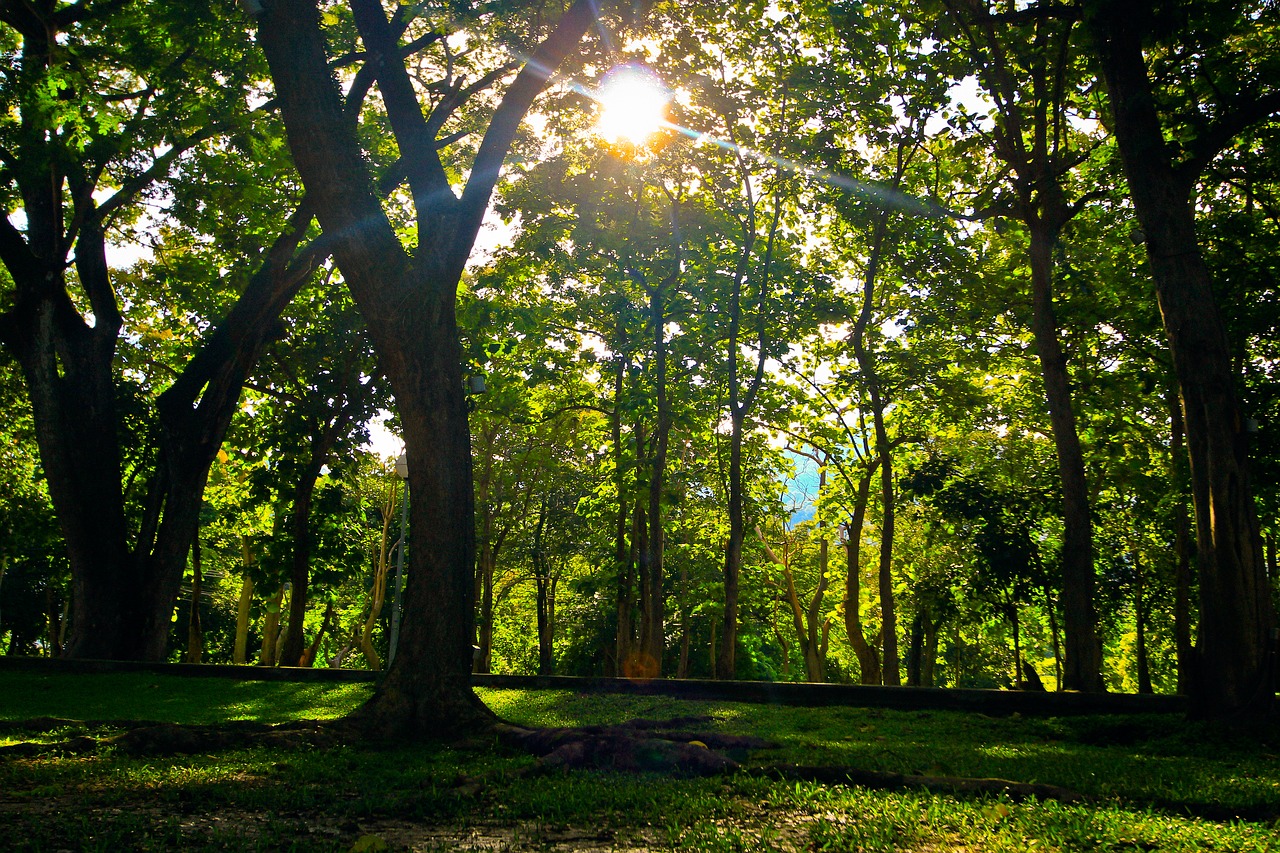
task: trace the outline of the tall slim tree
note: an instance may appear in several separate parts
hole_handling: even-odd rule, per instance
[[[1067,358],[1061,339],[1054,294],[1054,254],[1066,226],[1091,196],[1071,189],[1071,172],[1087,160],[1095,144],[1071,125],[1070,115],[1085,99],[1072,18],[1040,14],[1038,5],[1019,15],[980,0],[946,0],[948,12],[973,61],[977,77],[996,106],[995,121],[991,133],[994,155],[1009,168],[1010,198],[992,209],[1023,221],[1029,234],[1028,260],[1032,301],[1032,329],[1042,374],[1062,488],[1064,532],[1061,558],[1066,657],[1064,677],[1067,690],[1102,690],[1101,649],[1096,629],[1094,549],[1088,485]]]

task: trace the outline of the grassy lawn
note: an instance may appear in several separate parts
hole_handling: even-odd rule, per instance
[[[1223,733],[1168,717],[991,718],[970,714],[689,702],[653,697],[583,696],[562,692],[484,690],[482,696],[500,715],[522,724],[555,726],[706,714],[714,719],[708,728],[769,738],[782,746],[746,756],[747,769],[774,763],[838,765],[929,775],[997,777],[1062,785],[1092,797],[1088,806],[767,781],[747,773],[701,780],[582,772],[529,778],[512,775],[533,759],[491,744],[346,746],[306,750],[256,749],[160,759],[132,758],[109,751],[83,756],[0,758],[0,848],[16,850],[647,850],[1280,851],[1280,738]],[[0,721],[45,716],[95,721],[38,735],[46,739],[112,732],[112,718],[197,723],[246,718],[271,722],[340,716],[368,696],[369,685],[286,684],[134,674],[77,676],[0,673]],[[479,793],[457,781],[484,774]],[[31,736],[3,730],[0,746]]]

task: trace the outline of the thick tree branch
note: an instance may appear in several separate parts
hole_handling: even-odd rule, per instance
[[[577,0],[561,17],[551,35],[534,51],[504,96],[492,119],[472,166],[471,176],[463,193],[460,228],[460,234],[474,234],[480,226],[503,163],[523,119],[535,99],[549,84],[553,71],[576,46],[596,18],[597,0]]]
[[[380,0],[352,0],[351,5],[357,25],[370,55],[366,68],[372,65],[406,170],[418,217],[422,219],[427,207],[438,203],[446,193],[452,198],[447,177],[436,150],[430,126],[423,113],[412,83],[403,63],[397,35],[386,18]]]
[[[1185,180],[1194,181],[1217,155],[1241,133],[1250,127],[1271,117],[1280,115],[1280,89],[1247,101],[1214,120],[1203,133],[1197,135],[1192,145],[1189,157],[1177,170]]]
[[[21,275],[21,271],[25,269],[34,269],[37,261],[19,230],[12,223],[7,216],[0,217],[0,260],[17,280]],[[14,281],[21,286],[22,281]]]

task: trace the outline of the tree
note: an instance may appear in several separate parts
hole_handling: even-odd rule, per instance
[[[341,503],[341,488],[320,489],[321,506],[316,506],[317,490],[325,474],[349,473],[351,466],[348,461],[368,437],[364,427],[380,405],[376,373],[366,333],[352,304],[327,278],[294,300],[288,339],[269,346],[250,386],[255,395],[255,431],[266,466],[258,468],[264,491],[273,492],[282,527],[268,545],[267,554],[282,567],[282,580],[288,584],[288,617],[278,663],[285,666],[303,666],[307,645],[303,627],[308,605],[313,557],[318,549],[332,550],[332,512],[326,513],[324,503]]]
[[[1217,717],[1237,713],[1264,714],[1275,701],[1274,616],[1248,470],[1248,437],[1238,403],[1237,377],[1211,274],[1199,247],[1192,196],[1205,168],[1242,130],[1280,112],[1275,63],[1275,9],[1256,3],[1253,17],[1228,4],[1138,4],[1093,0],[1084,4],[1086,24],[1108,94],[1112,122],[1141,229],[1174,365],[1184,418],[1196,522],[1196,560],[1200,593],[1200,624],[1191,694],[1197,714]]]
[[[20,363],[33,410],[41,458],[69,557],[72,575],[72,625],[66,655],[158,660],[164,652],[186,555],[194,538],[204,482],[236,407],[242,385],[283,308],[317,262],[315,248],[300,250],[311,222],[304,205],[286,224],[240,228],[263,239],[213,279],[243,288],[238,297],[215,303],[224,320],[211,327],[151,407],[152,392],[120,376],[122,331],[130,328],[124,311],[166,302],[161,293],[135,303],[121,294],[123,281],[107,264],[108,231],[129,228],[146,196],[187,165],[239,163],[261,129],[245,94],[258,83],[261,67],[244,35],[229,27],[216,6],[190,10],[101,0],[72,4],[6,2],[0,6],[6,71],[1,84],[11,108],[1,122],[4,220],[0,222],[0,258],[8,274],[0,340]],[[292,204],[286,171],[266,157],[255,163],[261,204],[248,213],[273,217],[275,209]]]
[[[1071,187],[1072,174],[1098,145],[1072,126],[1068,118],[1086,102],[1086,90],[1073,37],[1073,21],[1042,14],[1010,15],[979,0],[950,0],[946,5],[954,26],[960,30],[978,78],[994,102],[997,113],[991,134],[994,155],[1009,168],[1012,194],[979,215],[995,212],[1020,218],[1029,232],[1028,256],[1033,307],[1032,326],[1042,372],[1062,486],[1064,527],[1062,560],[1066,650],[1065,687],[1075,690],[1101,690],[1101,648],[1096,635],[1092,523],[1085,467],[1067,362],[1054,305],[1054,252],[1066,226],[1092,196]]]
[[[424,23],[412,20],[412,7],[398,7],[390,21],[375,0],[352,0],[351,12],[375,73],[390,126],[404,162],[417,226],[416,246],[406,249],[373,191],[373,181],[350,118],[343,114],[339,93],[328,67],[320,12],[310,0],[272,0],[258,11],[258,35],[270,66],[295,163],[313,200],[320,225],[334,242],[334,257],[366,322],[395,398],[405,438],[415,540],[405,598],[405,617],[396,659],[361,716],[381,734],[438,735],[483,723],[491,716],[470,689],[474,548],[472,469],[456,312],[458,286],[504,160],[524,116],[555,70],[595,20],[593,2],[575,2],[528,56],[488,120],[460,197],[456,195],[440,155],[438,134],[461,105],[477,91],[448,75],[436,90],[443,93],[425,114],[402,56],[400,23],[418,23],[447,48],[447,40]],[[512,66],[503,61],[484,84],[508,75]],[[453,63],[441,61],[450,76]]]

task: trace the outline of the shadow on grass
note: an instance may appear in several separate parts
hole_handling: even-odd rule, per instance
[[[265,723],[281,723],[301,719],[335,719],[358,707],[373,692],[370,684],[310,684],[175,677],[144,673],[88,674],[74,676],[0,672],[0,720],[19,720],[40,717],[69,717],[88,720],[142,720],[196,724],[213,724],[230,720],[253,720]]]

